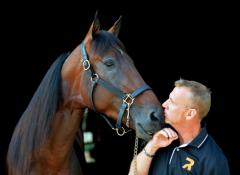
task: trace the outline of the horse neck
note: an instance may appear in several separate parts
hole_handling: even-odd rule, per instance
[[[47,167],[46,173],[54,172],[56,170],[60,170],[58,169],[65,170],[70,169],[69,164],[73,151],[73,147],[74,141],[77,137],[77,134],[81,133],[81,122],[83,117],[84,109],[77,109],[72,106],[74,105],[65,104],[64,106],[64,103],[59,108],[59,109],[55,114],[52,121],[50,133],[46,139],[45,143],[42,147],[40,152],[39,153],[39,157],[44,159],[46,163],[42,166],[44,167],[42,168]],[[80,135],[80,142],[83,143],[82,137],[81,136],[83,135]],[[64,98],[63,101],[67,101]]]
[[[82,65],[82,59],[81,55],[80,46],[77,46],[69,56],[65,62],[64,62],[61,73],[62,81],[63,92],[63,96],[64,102],[63,101],[64,107],[66,107],[72,109],[76,108],[78,109],[82,109],[90,106],[91,102],[88,96],[90,96],[89,91],[88,85],[86,78],[85,72]]]
[[[51,163],[54,159],[54,162],[60,162],[66,160],[66,156],[67,157],[71,156],[69,155],[72,149],[73,143],[76,137],[76,135],[79,129],[80,129],[80,125],[83,114],[83,110],[63,109],[62,110],[57,112],[53,120],[51,132],[50,131],[49,137],[46,142],[47,143],[46,145],[50,154],[47,154],[47,158]]]
[[[43,148],[43,155],[46,155],[47,161],[54,162],[55,166],[63,166],[63,161],[70,160],[66,157],[69,157],[72,150],[74,140],[76,139],[77,132],[80,131],[80,126],[83,115],[84,109],[84,105],[82,105],[81,97],[81,93],[80,82],[82,72],[80,64],[81,62],[81,58],[79,52],[80,49],[77,47],[68,57],[63,64],[61,72],[62,86],[63,103],[56,112],[54,116],[49,136],[46,141],[46,145]],[[47,150],[47,152],[44,151]]]
[[[75,139],[79,139],[80,136],[80,144],[83,144],[82,135],[77,134],[81,133],[81,123],[83,115],[84,110],[80,109],[73,109],[60,107],[60,110],[57,111],[53,118],[49,135],[45,139],[44,144],[40,146],[40,150],[35,158],[35,162],[38,162],[35,167],[34,171],[38,171],[39,168],[43,174],[53,174],[57,173],[70,174],[72,164],[72,160],[73,152],[73,146]],[[84,145],[79,145],[80,147]]]
[[[75,89],[74,84],[77,84],[77,80],[81,77],[81,70],[78,69],[80,63],[79,50],[78,46],[67,58],[64,62],[61,69],[61,82],[62,102],[55,114],[53,120],[49,136],[49,140],[45,143],[50,143],[53,150],[59,150],[59,148],[63,154],[65,150],[69,150],[72,145],[75,138],[76,134],[79,129],[81,120],[84,112],[82,106],[76,106],[73,99],[74,95],[73,93]]]
[[[81,87],[80,80],[82,76],[82,72],[80,62],[81,64],[81,59],[78,55],[79,50],[76,48],[69,56],[63,65],[61,73],[62,83],[62,89],[63,101],[62,105],[56,113],[53,119],[51,131],[45,145],[42,150],[42,155],[45,155],[45,159],[50,167],[57,168],[69,169],[69,161],[72,154],[73,146],[75,138],[76,139],[78,131],[82,132],[81,131],[80,126],[83,116],[85,105],[84,105],[81,93]],[[82,139],[82,135],[80,135],[80,139]],[[84,140],[80,140],[81,144]]]

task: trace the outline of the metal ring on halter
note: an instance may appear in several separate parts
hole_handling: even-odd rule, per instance
[[[91,80],[93,83],[98,81],[99,77],[97,73],[96,73],[92,75]]]
[[[132,94],[126,94],[126,95],[123,100],[123,102],[129,105],[131,105],[134,101],[135,98],[130,95]]]
[[[116,130],[117,134],[120,136],[122,136],[127,133],[123,127],[119,128],[114,128],[112,129]]]
[[[88,70],[90,67],[90,65],[89,60],[84,60],[83,62],[83,66],[84,70]]]

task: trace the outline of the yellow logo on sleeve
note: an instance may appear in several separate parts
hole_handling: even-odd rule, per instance
[[[191,169],[195,162],[194,161],[194,160],[188,157],[185,159],[189,162],[182,166],[183,169],[188,169],[186,170],[191,171]]]

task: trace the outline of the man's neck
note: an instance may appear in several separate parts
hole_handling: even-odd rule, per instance
[[[199,124],[193,124],[195,125],[190,125],[182,126],[184,125],[175,128],[178,132],[179,135],[180,145],[185,144],[186,144],[190,143],[193,139],[197,137],[197,136],[200,132],[201,128],[201,125]]]

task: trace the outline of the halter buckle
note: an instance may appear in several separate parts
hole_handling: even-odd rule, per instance
[[[90,65],[89,60],[84,60],[83,63],[83,67],[85,71],[89,69],[90,67]]]

